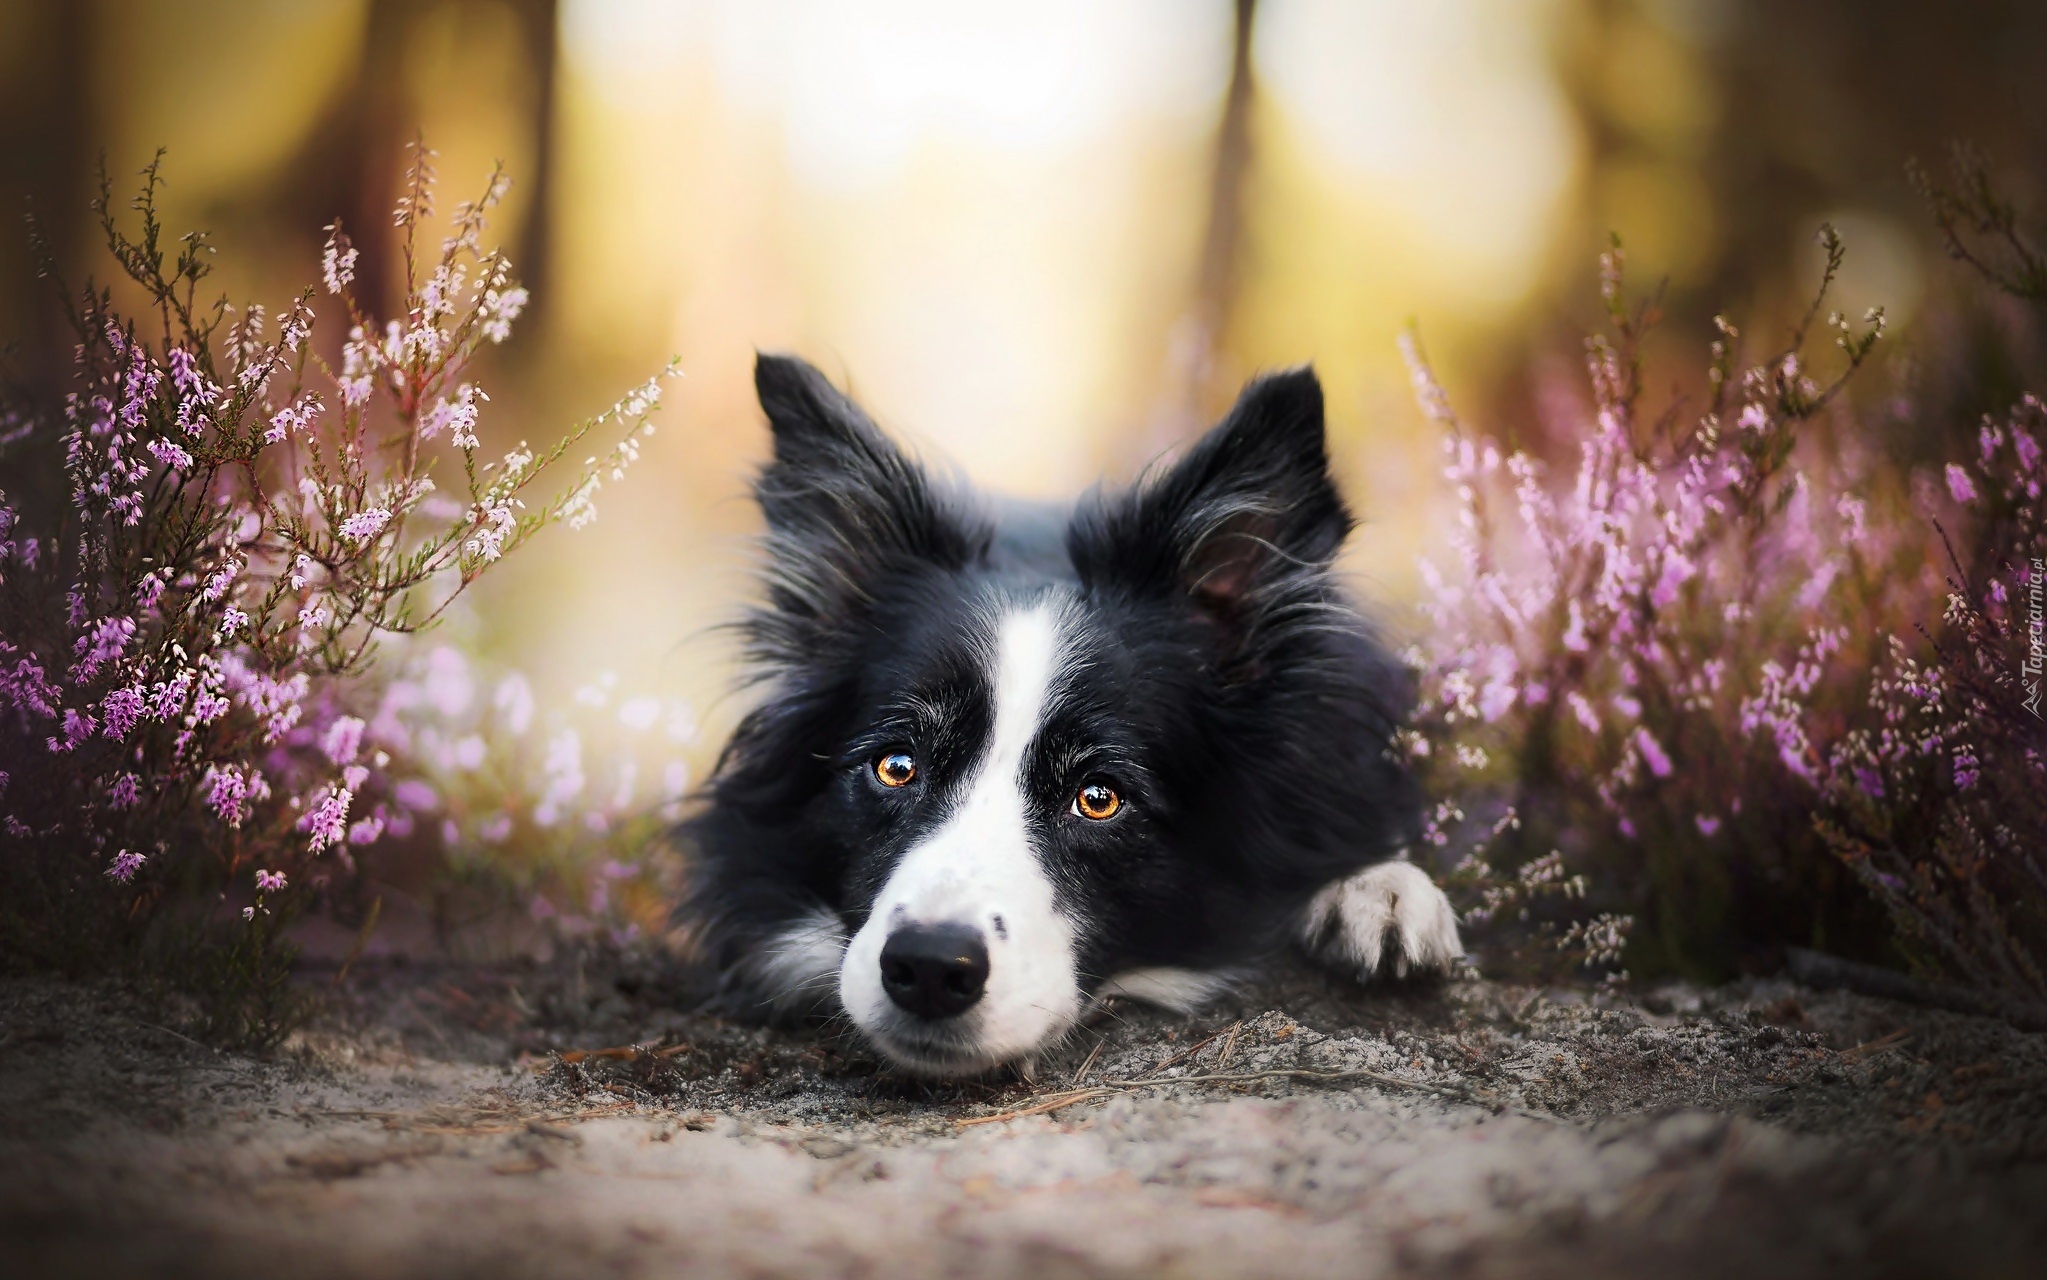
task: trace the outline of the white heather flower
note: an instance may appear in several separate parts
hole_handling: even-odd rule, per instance
[[[562,515],[572,530],[581,530],[596,519],[594,496],[601,486],[601,479],[594,474],[588,476],[565,501],[562,510]]]
[[[339,294],[353,279],[358,253],[336,222],[325,227],[329,234],[322,253],[322,279],[330,294]]]
[[[505,540],[515,531],[517,522],[516,509],[524,506],[523,502],[513,499],[485,503],[472,509],[470,518],[476,527],[462,545],[465,554],[490,562],[500,558]]]
[[[479,444],[475,431],[479,410],[478,401],[488,401],[489,397],[481,389],[464,382],[458,387],[454,396],[435,405],[421,420],[420,435],[422,439],[432,439],[445,429],[451,433],[451,442],[458,448],[473,451]]]
[[[357,543],[366,543],[379,535],[390,521],[391,513],[387,508],[368,508],[345,518],[338,532],[342,540]]]
[[[492,343],[502,343],[508,338],[512,323],[522,311],[530,296],[524,286],[501,290],[493,288],[486,291],[482,300],[483,332]]]

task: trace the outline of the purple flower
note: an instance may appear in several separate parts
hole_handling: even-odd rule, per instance
[[[2021,469],[2026,472],[2031,472],[2037,464],[2040,454],[2040,447],[2030,434],[2014,428],[2012,436],[2015,451]]]
[[[1945,470],[1947,486],[1950,494],[1957,503],[1967,504],[1975,501],[1978,495],[1973,483],[1967,472],[1957,464],[1949,463]]]
[[[115,690],[107,695],[101,705],[105,736],[116,741],[124,740],[137,722],[146,714],[145,693],[139,685]]]
[[[334,788],[322,793],[319,798],[298,821],[297,827],[308,834],[311,851],[316,853],[330,845],[341,843],[347,835],[347,814],[353,795],[347,788]]]
[[[72,670],[73,679],[82,682],[91,680],[104,665],[119,660],[136,631],[135,623],[127,617],[111,617],[100,620],[76,641],[74,648],[77,658]]]
[[[1953,766],[1954,783],[1958,790],[1966,791],[1974,788],[1980,779],[1979,762],[1971,747],[1965,745],[1957,748],[1954,755]]]
[[[136,873],[146,861],[145,855],[125,849],[117,853],[105,873],[111,879],[123,885],[132,881]]]
[[[114,808],[125,809],[134,806],[139,798],[139,780],[134,773],[123,773],[115,779],[109,789],[109,802]]]
[[[334,720],[329,726],[322,741],[321,748],[330,761],[337,765],[345,765],[354,761],[359,753],[365,724],[362,719],[350,716],[342,716]]]
[[[1874,769],[1858,766],[1851,771],[1855,786],[1871,799],[1882,799],[1886,794],[1881,774]]]
[[[230,827],[238,827],[247,815],[250,792],[248,780],[237,768],[215,766],[210,768],[206,778],[206,802],[218,819]]]
[[[93,735],[97,727],[94,717],[73,709],[65,709],[63,716],[64,735],[61,740],[55,737],[47,739],[48,748],[55,753],[69,752]]]
[[[146,447],[151,454],[162,465],[173,470],[185,471],[190,470],[193,465],[193,459],[185,449],[167,440],[151,440]]]
[[[1722,825],[1721,819],[1716,816],[1704,814],[1695,815],[1695,824],[1702,835],[1710,838],[1715,835]]]
[[[1635,744],[1651,773],[1658,778],[1668,777],[1672,770],[1672,762],[1659,743],[1645,727],[1637,727],[1634,736]]]
[[[257,889],[264,892],[280,890],[287,886],[287,876],[283,873],[264,870],[258,870],[255,874],[255,884]]]

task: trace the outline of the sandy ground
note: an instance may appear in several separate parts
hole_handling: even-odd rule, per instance
[[[1767,982],[1708,992],[1673,987],[1600,1006],[1577,994],[1471,984],[1377,993],[1293,973],[1194,1020],[1114,1008],[1028,1078],[933,1087],[897,1076],[833,1033],[771,1033],[686,1014],[688,982],[658,968],[564,962],[544,967],[385,966],[332,989],[314,1026],[266,1061],[206,1049],[120,993],[39,979],[0,982],[0,1273],[10,1277],[877,1276],[1743,1276],[2039,1276],[2047,1256],[2047,1039],[1983,1020]]]

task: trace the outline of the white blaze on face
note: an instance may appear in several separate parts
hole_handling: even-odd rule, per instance
[[[994,715],[988,743],[972,772],[954,790],[951,811],[937,828],[909,849],[876,899],[872,913],[847,950],[838,976],[842,1004],[857,1024],[886,1050],[916,1065],[920,1047],[931,1045],[931,1033],[893,1004],[881,984],[880,954],[890,932],[903,925],[967,925],[982,931],[991,965],[983,999],[958,1019],[956,1050],[971,1057],[950,1063],[930,1055],[921,1065],[963,1069],[996,1063],[1027,1052],[1069,1027],[1080,1013],[1072,925],[1055,908],[1054,888],[1031,842],[1023,769],[1060,669],[1060,608],[1055,600],[1042,599],[1001,615],[994,628],[991,679]]]

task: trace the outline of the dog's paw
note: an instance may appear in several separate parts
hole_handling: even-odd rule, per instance
[[[1420,869],[1405,861],[1388,861],[1326,886],[1308,905],[1302,936],[1310,950],[1330,964],[1354,970],[1362,979],[1373,976],[1387,960],[1395,976],[1404,977],[1411,972],[1446,972],[1463,954],[1455,912],[1443,891]]]

